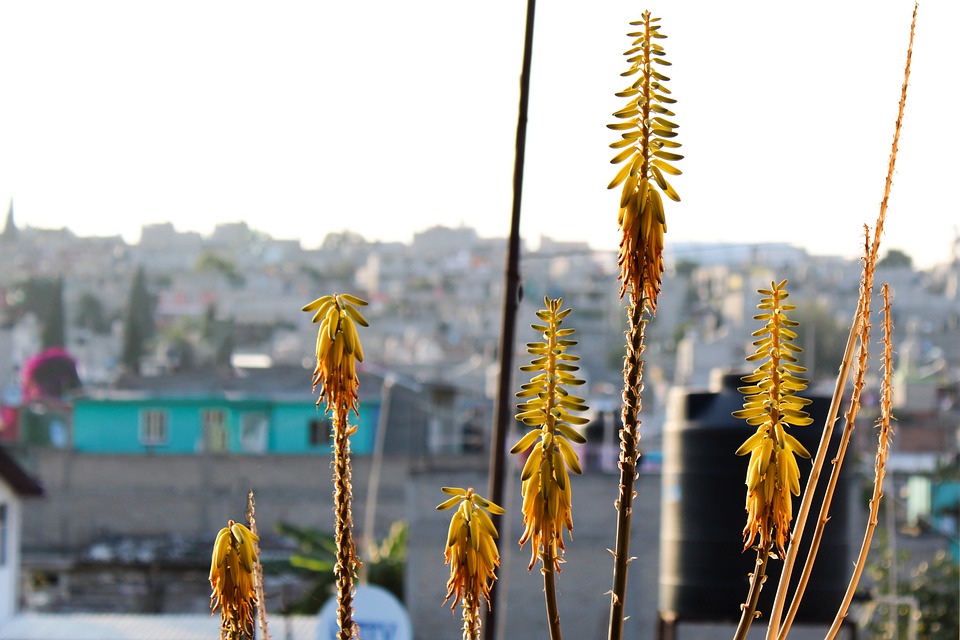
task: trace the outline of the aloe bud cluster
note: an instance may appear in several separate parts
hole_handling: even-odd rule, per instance
[[[338,410],[342,407],[355,410],[358,402],[356,364],[363,361],[363,352],[355,324],[367,327],[368,323],[356,307],[365,306],[367,302],[352,295],[335,293],[317,299],[304,306],[301,311],[315,312],[311,322],[320,324],[316,344],[316,365],[313,375],[313,390],[320,386],[321,392],[316,404],[326,400],[328,409]]]
[[[211,601],[212,612],[221,611],[221,635],[228,640],[238,640],[243,637],[252,637],[254,632],[254,611],[257,604],[254,569],[258,561],[256,546],[259,538],[243,525],[230,520],[227,527],[222,528],[217,535],[212,554],[209,580],[212,588]]]
[[[761,312],[753,318],[765,322],[765,326],[753,333],[755,352],[745,359],[749,362],[763,361],[753,373],[741,379],[748,385],[738,389],[745,395],[743,409],[732,414],[758,429],[738,450],[737,455],[751,455],[746,476],[747,496],[746,500],[747,520],[743,533],[746,550],[758,537],[761,548],[767,549],[774,545],[782,558],[792,518],[792,495],[800,494],[799,471],[796,455],[809,459],[810,454],[796,438],[787,432],[787,425],[804,426],[811,424],[812,420],[804,409],[811,401],[796,395],[807,387],[808,380],[797,376],[807,370],[798,363],[796,355],[803,350],[792,343],[797,334],[792,330],[800,324],[788,318],[786,313],[796,308],[783,302],[788,296],[785,280],[758,291],[763,297],[758,307]]]
[[[498,532],[487,512],[502,516],[506,510],[475,493],[473,489],[443,487],[442,491],[452,497],[437,506],[437,510],[446,510],[458,506],[451,519],[445,549],[445,560],[450,569],[445,602],[453,598],[452,609],[459,602],[463,606],[464,640],[480,640],[480,599],[485,599],[489,603],[490,591],[496,578],[495,571],[500,563],[497,545]]]

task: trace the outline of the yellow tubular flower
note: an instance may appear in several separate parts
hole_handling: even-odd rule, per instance
[[[458,602],[463,603],[465,622],[469,613],[472,620],[479,625],[479,604],[481,598],[486,599],[489,606],[489,593],[496,578],[495,571],[499,564],[499,554],[496,542],[498,533],[488,513],[504,515],[504,509],[476,494],[472,488],[468,489],[445,487],[441,490],[452,497],[437,506],[437,510],[447,510],[459,504],[451,519],[444,553],[446,562],[450,567],[445,603],[452,598],[451,610],[455,608]]]
[[[345,412],[351,409],[357,412],[359,383],[356,372],[356,362],[363,362],[363,351],[355,324],[367,327],[367,322],[356,307],[367,305],[364,301],[350,294],[334,294],[316,299],[301,309],[306,312],[315,312],[311,322],[320,324],[316,345],[316,367],[313,373],[313,390],[320,386],[321,392],[316,404],[326,400],[328,410]]]
[[[254,579],[254,567],[258,562],[255,543],[260,540],[245,526],[230,520],[228,526],[220,530],[216,538],[211,560],[209,579],[212,587],[211,602],[211,610],[215,613],[219,607],[221,614],[221,628],[228,639],[239,638],[244,634],[252,638],[254,627],[254,610],[257,604]]]
[[[807,380],[794,375],[805,372],[805,368],[797,364],[796,354],[803,351],[791,342],[797,335],[791,330],[800,324],[787,318],[786,312],[796,308],[783,302],[788,297],[785,280],[759,291],[763,297],[757,308],[763,312],[753,318],[767,323],[754,333],[756,350],[746,361],[764,361],[752,374],[741,378],[748,385],[739,389],[745,396],[742,410],[733,413],[733,417],[745,419],[748,425],[757,427],[756,432],[746,440],[736,453],[741,456],[750,454],[746,479],[747,492],[746,501],[747,521],[743,531],[745,550],[758,539],[761,548],[774,548],[782,558],[788,540],[792,515],[792,495],[800,494],[799,467],[795,456],[811,457],[800,442],[786,431],[787,425],[806,426],[813,422],[803,408],[811,402],[794,394],[806,388]]]
[[[627,105],[613,114],[619,121],[607,127],[620,133],[621,138],[609,146],[617,151],[610,163],[623,165],[607,188],[614,188],[622,184],[618,222],[621,230],[618,264],[620,268],[621,298],[628,292],[639,302],[641,296],[652,314],[656,311],[663,270],[664,235],[667,229],[662,196],[679,202],[679,195],[664,175],[682,175],[672,163],[684,157],[674,151],[682,145],[674,139],[678,125],[671,120],[675,115],[670,108],[675,101],[666,85],[669,79],[663,72],[671,65],[666,59],[662,40],[667,37],[660,32],[659,20],[646,11],[640,21],[631,23],[636,29],[627,35],[632,39],[630,48],[624,54],[631,66],[621,76],[630,78],[631,84],[616,95],[627,100]]]
[[[570,412],[587,410],[583,399],[569,393],[564,387],[584,384],[572,374],[579,368],[574,364],[579,358],[565,352],[577,342],[568,338],[575,330],[559,328],[563,319],[571,310],[561,310],[562,300],[545,298],[545,308],[536,314],[546,324],[532,324],[535,330],[542,332],[544,341],[527,344],[528,351],[533,357],[531,364],[521,367],[522,371],[537,372],[530,382],[523,385],[517,396],[525,400],[518,407],[520,413],[515,417],[533,429],[521,438],[510,452],[518,454],[532,448],[521,473],[523,503],[522,507],[524,531],[519,541],[521,546],[530,540],[532,544],[529,570],[544,553],[552,560],[552,568],[558,571],[564,549],[562,534],[563,528],[572,531],[571,491],[568,470],[578,474],[582,473],[577,455],[569,441],[583,444],[586,439],[570,425],[585,425],[587,420]]]

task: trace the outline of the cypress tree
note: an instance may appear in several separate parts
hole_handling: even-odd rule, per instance
[[[152,300],[147,289],[145,272],[142,267],[138,267],[131,286],[124,318],[124,324],[123,347],[121,355],[121,363],[128,372],[139,375],[141,362],[147,344],[153,334],[153,310]]]
[[[43,282],[45,293],[43,321],[43,328],[41,338],[43,348],[60,347],[65,347],[64,325],[65,321],[63,301],[63,278],[58,278],[54,280]]]

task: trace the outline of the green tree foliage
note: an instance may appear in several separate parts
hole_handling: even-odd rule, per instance
[[[64,331],[63,283],[62,278],[32,278],[17,285],[10,299],[13,301],[10,308],[11,319],[15,322],[28,313],[34,313],[42,326],[41,341],[43,349],[65,346]]]
[[[195,368],[197,361],[195,342],[196,338],[196,319],[190,318],[185,318],[166,327],[158,337],[157,342],[158,349],[165,361],[166,366],[175,371],[181,371]]]
[[[298,546],[298,552],[292,554],[288,561],[265,561],[265,568],[268,573],[292,572],[310,577],[311,583],[303,597],[287,606],[286,611],[293,614],[315,615],[330,595],[334,585],[333,567],[336,560],[337,548],[333,534],[280,522],[276,525],[278,532],[293,541]],[[397,521],[393,523],[387,535],[364,561],[368,571],[369,583],[384,587],[402,601],[408,533],[407,523]]]
[[[905,268],[910,269],[913,265],[913,261],[911,257],[900,249],[892,249],[877,263],[877,268]]]
[[[211,355],[214,365],[221,367],[226,367],[230,365],[235,345],[235,339],[234,334],[235,328],[233,319],[221,320],[217,319],[217,312],[216,305],[211,304],[206,307],[201,323],[201,336],[207,350]]]
[[[63,301],[63,281],[61,277],[51,281],[49,297],[46,301],[48,312],[43,321],[43,330],[41,336],[41,341],[44,349],[65,346],[64,325],[65,321]]]
[[[141,361],[147,345],[154,335],[153,310],[153,300],[147,288],[145,270],[140,266],[136,272],[129,292],[124,321],[123,344],[121,356],[121,363],[128,372],[139,375]]]
[[[834,376],[842,359],[845,345],[845,324],[826,301],[807,299],[792,315],[801,324],[796,330],[799,342],[806,345],[806,362],[812,378],[826,378]]]
[[[73,318],[73,322],[76,327],[98,334],[105,334],[109,332],[110,322],[105,311],[103,304],[99,297],[92,292],[87,291],[80,296],[77,302],[77,308]]]
[[[13,204],[11,200],[8,209],[5,224],[0,234],[0,243],[9,244],[7,245],[16,243],[19,237],[19,231],[15,224],[14,215]]]
[[[919,609],[917,623],[917,637],[923,640],[954,640],[960,636],[960,614],[956,605],[960,588],[960,566],[947,552],[939,551],[932,558],[913,565],[909,572],[900,570],[896,588],[898,596],[913,596]],[[881,604],[876,609],[867,628],[868,638],[907,637],[909,609],[905,606],[898,607],[897,630],[892,629],[889,617],[889,604]],[[886,536],[881,536],[871,562],[868,566],[868,571],[875,584],[873,593],[879,596],[890,595],[891,554]],[[896,562],[898,568],[911,566],[911,553],[900,550]]]
[[[367,242],[361,234],[351,231],[343,231],[326,234],[321,246],[323,251],[338,252],[365,251]]]
[[[198,272],[211,272],[218,273],[223,276],[232,287],[239,288],[243,286],[246,281],[245,277],[241,274],[233,260],[210,251],[203,253],[198,259],[194,268]]]

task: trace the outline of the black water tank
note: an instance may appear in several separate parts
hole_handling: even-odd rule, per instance
[[[743,552],[742,530],[745,524],[745,476],[748,458],[735,456],[735,452],[755,429],[730,414],[742,408],[743,396],[737,390],[741,374],[726,374],[715,392],[675,391],[668,408],[663,450],[660,582],[659,610],[686,620],[737,621],[748,591],[748,574],[755,568],[756,552],[752,549]],[[847,456],[815,567],[796,620],[801,623],[831,623],[849,580],[848,544],[848,494],[854,473],[852,456]],[[790,432],[815,456],[831,399],[819,397],[807,409],[815,423],[805,427],[790,427]],[[829,463],[838,445],[843,419],[837,421],[825,469],[822,473],[792,581],[799,576],[819,510],[822,495],[832,468]],[[765,618],[770,611],[783,561],[771,559],[759,607]],[[811,460],[799,459],[802,491],[805,487]],[[798,511],[802,495],[793,499],[794,518]]]

